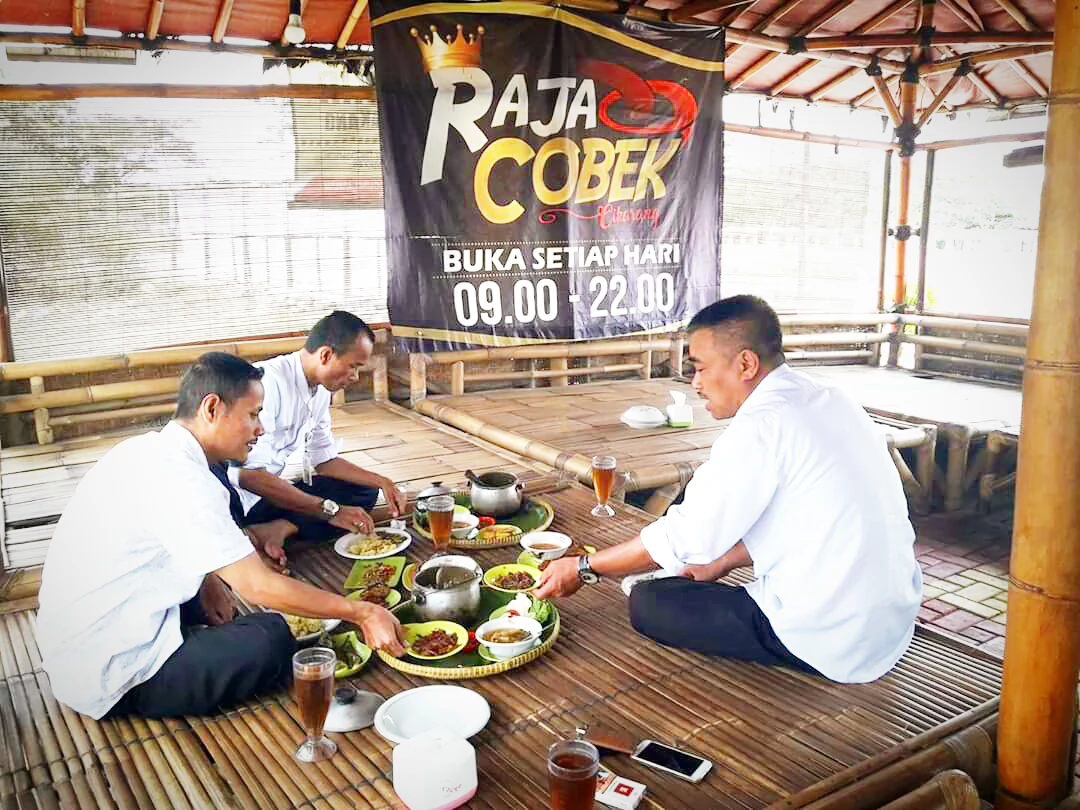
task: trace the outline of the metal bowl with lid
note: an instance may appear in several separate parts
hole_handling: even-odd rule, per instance
[[[416,512],[427,512],[427,500],[433,497],[453,494],[451,489],[442,485],[442,481],[433,481],[431,485],[420,492],[416,497],[415,508]]]

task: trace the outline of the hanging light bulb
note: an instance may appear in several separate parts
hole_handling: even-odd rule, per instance
[[[287,25],[284,31],[284,39],[291,44],[298,45],[304,42],[306,35],[302,22],[301,15],[301,0],[290,0],[290,11]]]

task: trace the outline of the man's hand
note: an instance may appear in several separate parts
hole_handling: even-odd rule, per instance
[[[578,574],[578,561],[576,557],[564,558],[550,562],[542,572],[539,583],[531,595],[540,600],[571,595],[581,588],[583,584]]]
[[[221,625],[232,621],[235,610],[229,591],[221,579],[212,573],[204,578],[199,595],[201,604],[210,625]]]
[[[380,487],[393,516],[398,517],[406,511],[407,507],[407,496],[397,488],[393,481],[384,478],[380,483]]]
[[[711,582],[720,579],[728,574],[732,570],[727,564],[725,560],[722,558],[711,563],[703,564],[689,565],[682,569],[679,575],[699,582]]]
[[[374,522],[370,515],[361,507],[341,505],[336,515],[329,520],[330,524],[351,533],[361,533],[370,534],[374,529]]]
[[[403,655],[405,651],[400,623],[396,617],[383,607],[360,601],[356,604],[357,614],[353,621],[360,629],[366,644],[374,650],[383,650],[396,657]]]

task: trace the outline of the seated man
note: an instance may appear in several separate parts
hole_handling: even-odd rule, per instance
[[[213,475],[208,464],[243,460],[260,435],[261,371],[242,359],[220,352],[203,355],[182,378],[175,419],[161,430],[122,441],[100,459],[78,485],[57,526],[44,564],[37,628],[43,663],[57,700],[92,718],[131,713],[152,717],[208,713],[287,682],[295,645],[287,623],[275,612],[234,618],[227,585],[249,602],[302,616],[343,619],[358,624],[368,645],[402,655],[398,620],[382,607],[345,598],[277,574],[264,565],[229,513],[228,492]]]
[[[244,467],[228,469],[228,480],[238,489],[245,515],[245,524],[254,528],[267,556],[283,568],[285,561],[283,546],[288,537],[298,532],[304,540],[329,540],[354,531],[371,531],[374,525],[368,513],[381,490],[395,517],[405,506],[405,497],[388,478],[366,471],[338,456],[331,430],[330,395],[354,383],[374,350],[374,332],[359,318],[345,311],[335,311],[316,322],[302,350],[255,364],[263,370],[264,397],[262,419],[266,431],[248,457]],[[305,479],[291,482],[279,477],[291,455],[300,448],[304,451]]]
[[[902,485],[883,438],[867,414],[846,396],[785,365],[779,319],[765,302],[749,295],[719,300],[698,313],[689,324],[690,357],[695,367],[693,384],[714,419],[734,417],[688,485],[684,499],[632,540],[587,557],[557,560],[547,566],[535,595],[540,598],[572,594],[586,581],[660,568],[683,576],[638,583],[630,593],[630,620],[637,631],[662,643],[708,654],[801,668],[840,682],[871,682],[888,672],[905,652],[912,637],[922,584]],[[756,580],[743,588],[714,582],[736,567],[753,564]]]

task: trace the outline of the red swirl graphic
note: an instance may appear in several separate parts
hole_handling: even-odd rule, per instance
[[[688,139],[698,112],[696,98],[687,88],[676,82],[664,80],[645,80],[626,67],[605,62],[591,61],[584,64],[583,73],[598,82],[615,88],[601,100],[598,111],[601,121],[611,129],[624,134],[647,136],[679,132],[684,140]],[[631,118],[647,115],[655,119],[662,115],[656,110],[661,100],[671,108],[667,118],[641,127],[612,118],[611,107],[616,104],[629,110]]]

